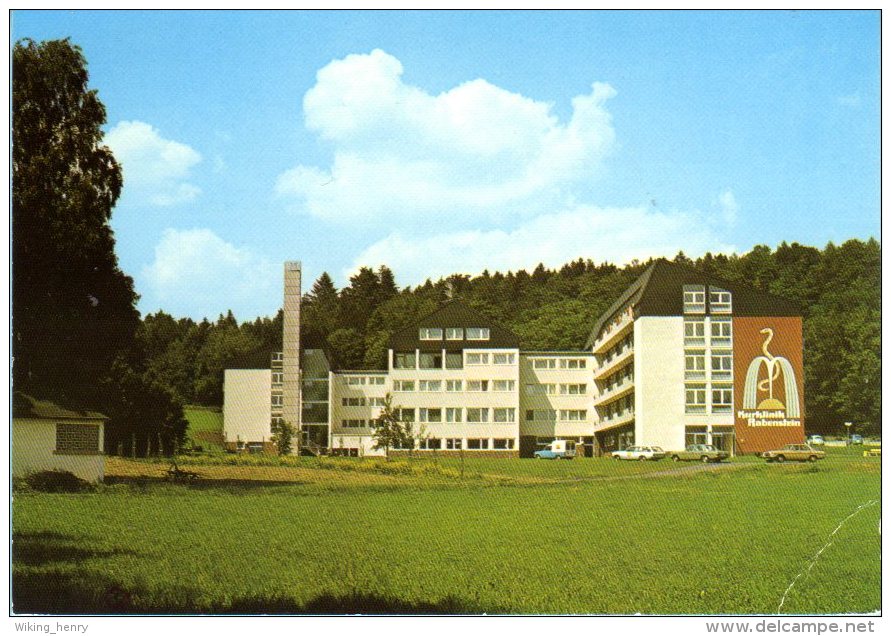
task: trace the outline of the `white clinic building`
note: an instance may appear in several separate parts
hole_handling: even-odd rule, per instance
[[[803,439],[800,312],[790,303],[739,284],[720,280],[687,267],[659,259],[598,320],[584,349],[568,351],[521,351],[518,336],[491,321],[460,300],[453,300],[390,339],[387,370],[330,370],[323,350],[299,348],[300,265],[285,263],[284,352],[273,354],[269,370],[226,370],[223,432],[232,450],[270,451],[271,423],[280,417],[298,425],[300,452],[361,456],[383,455],[375,446],[374,425],[387,394],[403,420],[412,421],[416,437],[413,452],[472,453],[525,458],[554,439],[575,439],[581,455],[592,456],[634,444],[655,445],[671,451],[692,443],[711,443],[734,452],[753,452],[775,443]],[[788,378],[777,382],[777,365]],[[396,455],[409,449],[390,449]]]

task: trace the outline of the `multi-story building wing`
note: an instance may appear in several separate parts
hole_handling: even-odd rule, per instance
[[[332,455],[359,456],[379,454],[374,448],[373,433],[389,388],[387,372],[382,370],[331,372],[329,373],[331,438],[330,447]]]
[[[520,403],[518,397],[520,359],[519,342],[516,335],[489,320],[460,301],[451,301],[413,326],[393,335],[388,355],[388,374],[393,405],[399,408],[401,418],[413,421],[423,450],[460,451],[488,451],[499,454],[516,456],[519,446]]]
[[[594,376],[600,392],[594,403],[598,417],[595,426],[597,446],[602,451],[635,443],[678,449],[692,443],[710,443],[730,451],[758,452],[778,444],[803,440],[803,389],[801,324],[800,311],[793,303],[738,283],[729,282],[679,264],[658,260],[646,270],[595,324],[587,344],[598,360]]]
[[[521,351],[520,381],[521,422],[520,427],[521,443],[520,448],[522,456],[529,456],[555,439],[572,439],[578,443],[578,450],[589,455],[593,453],[593,431],[595,412],[592,406],[597,390],[593,378],[595,358],[589,351]]]

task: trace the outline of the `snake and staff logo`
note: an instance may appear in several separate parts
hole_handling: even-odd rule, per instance
[[[737,417],[746,420],[749,427],[770,427],[799,426],[801,415],[798,387],[793,366],[787,358],[773,355],[768,348],[775,335],[772,328],[764,328],[758,332],[765,337],[761,349],[763,355],[756,356],[749,364],[745,379],[742,407]]]

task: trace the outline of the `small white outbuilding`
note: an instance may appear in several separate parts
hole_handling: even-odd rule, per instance
[[[12,440],[12,472],[14,477],[23,477],[31,473],[54,470],[71,472],[78,477],[90,482],[103,481],[105,464],[104,449],[104,425],[108,418],[97,412],[69,410],[47,400],[39,400],[21,393],[15,393],[13,397]]]

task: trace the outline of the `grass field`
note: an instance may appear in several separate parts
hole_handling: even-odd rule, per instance
[[[218,409],[209,407],[191,406],[186,406],[183,411],[188,423],[188,435],[194,443],[207,449],[222,449],[223,413]]]
[[[192,486],[161,483],[162,464],[109,458],[110,484],[86,494],[16,493],[13,505],[13,599],[16,612],[325,613],[565,613],[668,614],[777,613],[815,613],[870,612],[880,609],[880,463],[845,449],[832,449],[828,459],[815,465],[769,465],[745,459],[721,467],[591,460],[568,462],[468,458],[462,480],[457,459],[394,461],[302,458],[268,466],[250,457],[241,466],[217,460],[192,467],[204,477]]]

